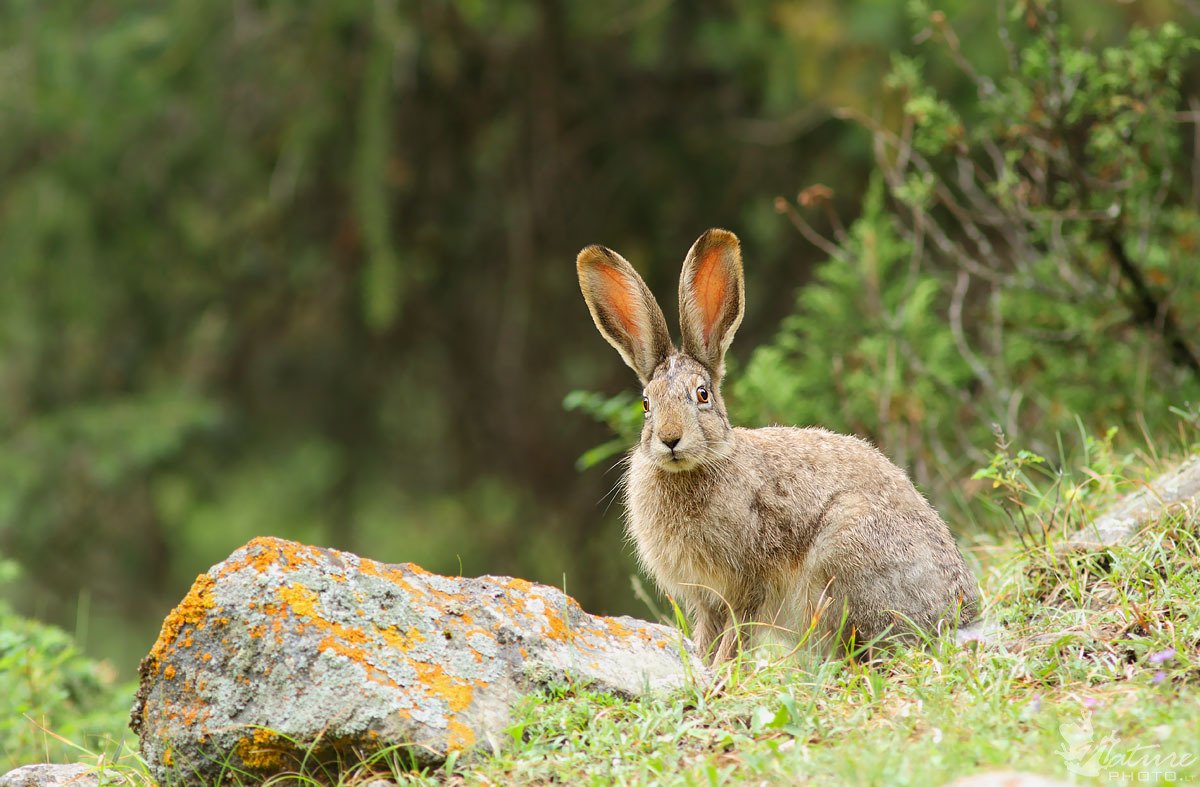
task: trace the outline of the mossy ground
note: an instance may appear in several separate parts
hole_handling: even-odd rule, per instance
[[[1031,467],[1019,463],[997,469],[995,483],[1009,498],[1023,537],[974,545],[989,617],[1002,626],[1001,646],[958,645],[943,640],[869,665],[842,661],[807,670],[791,662],[728,665],[717,687],[631,701],[565,688],[549,696],[530,697],[520,710],[502,754],[453,758],[440,769],[409,773],[403,751],[390,751],[358,764],[347,754],[337,765],[308,763],[277,783],[357,784],[381,777],[404,783],[728,784],[745,783],[936,784],[985,769],[1015,768],[1087,783],[1200,783],[1200,535],[1200,511],[1181,511],[1160,517],[1128,544],[1087,552],[1068,549],[1064,537],[1116,494],[1136,484],[1111,467],[1101,474],[1094,463],[1076,482],[1058,475],[1040,489]],[[126,743],[91,757],[136,784],[149,779]],[[41,759],[37,751],[22,754],[26,761]]]

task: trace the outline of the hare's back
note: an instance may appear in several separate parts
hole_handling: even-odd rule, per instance
[[[908,498],[925,502],[905,473],[870,443],[858,437],[836,433],[820,427],[786,427],[775,426],[755,429],[735,429],[739,458],[764,479],[771,478],[800,485],[812,485],[823,491],[858,492],[872,496],[882,495],[888,499]]]
[[[928,630],[950,615],[965,623],[974,616],[977,600],[974,581],[943,520],[899,467],[866,441],[816,428],[771,428],[740,431],[739,442],[749,454],[754,452],[761,485],[768,482],[791,503],[776,512],[781,523],[791,515],[791,526],[800,528],[806,546],[802,577],[813,593],[848,601],[851,623],[862,633],[879,633],[896,622],[893,612]]]

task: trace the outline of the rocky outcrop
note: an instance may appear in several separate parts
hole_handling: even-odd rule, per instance
[[[100,783],[100,769],[81,764],[34,764],[21,767],[0,776],[0,787],[97,787]],[[126,782],[118,775],[106,773],[105,784],[121,784]]]
[[[141,665],[141,684],[130,719],[150,769],[161,781],[207,780],[223,768],[263,774],[289,769],[301,760],[355,758],[398,745],[418,764],[429,764],[473,747],[497,748],[505,738],[513,705],[526,695],[553,684],[569,683],[626,696],[675,687],[706,676],[690,643],[675,629],[630,618],[590,616],[559,589],[504,577],[454,578],[431,574],[411,564],[387,565],[351,554],[269,538],[255,539],[200,577],[164,623],[159,639]]]
[[[1091,523],[1072,536],[1071,543],[1080,548],[1107,547],[1128,539],[1148,522],[1176,510],[1189,506],[1194,510],[1200,509],[1200,456],[1194,456],[1136,491],[1122,498],[1095,518]]]

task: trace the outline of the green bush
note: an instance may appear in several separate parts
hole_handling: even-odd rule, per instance
[[[81,757],[80,747],[92,750],[106,747],[105,742],[133,736],[126,729],[129,706],[132,700],[132,687],[115,685],[115,672],[109,665],[84,657],[70,635],[60,629],[19,616],[7,605],[0,603],[0,753],[0,772],[30,762],[75,760]],[[0,562],[0,575],[13,577],[13,564]]]

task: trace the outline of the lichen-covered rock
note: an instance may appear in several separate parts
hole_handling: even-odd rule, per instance
[[[1120,499],[1072,537],[1072,544],[1083,549],[1108,547],[1129,539],[1146,523],[1163,515],[1187,507],[1194,511],[1200,509],[1200,456],[1194,456],[1134,492]]]
[[[100,783],[99,769],[81,764],[34,764],[20,767],[0,776],[0,787],[97,787]],[[106,781],[106,783],[124,783],[119,776]],[[105,774],[111,778],[113,774]]]
[[[496,748],[505,737],[512,707],[522,696],[552,683],[571,682],[627,696],[706,677],[691,644],[672,628],[633,619],[591,616],[558,589],[505,577],[452,578],[431,574],[413,565],[386,565],[352,554],[259,537],[198,578],[185,599],[168,615],[156,644],[141,665],[141,682],[130,723],[140,737],[142,754],[160,781],[210,780],[225,767],[266,774],[293,767],[299,759],[357,757],[402,743],[419,764],[435,763],[452,752],[478,747]]]

